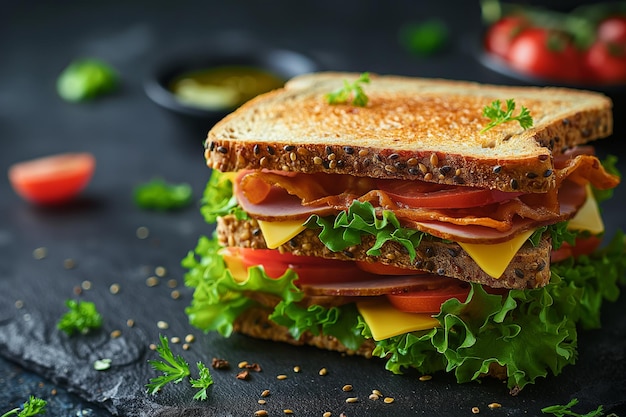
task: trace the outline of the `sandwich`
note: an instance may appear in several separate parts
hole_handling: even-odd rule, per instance
[[[505,380],[512,394],[576,361],[578,329],[599,327],[602,300],[617,300],[625,269],[622,235],[606,240],[599,205],[620,182],[613,156],[600,161],[590,142],[612,135],[612,102],[600,93],[560,88],[496,86],[460,81],[330,72],[303,75],[290,80],[283,88],[255,97],[212,127],[205,142],[205,158],[211,173],[200,208],[205,220],[212,226],[183,261],[186,285],[196,289],[186,312],[193,326],[227,336],[237,332],[254,337],[384,359],[386,368],[397,374],[414,367],[419,373],[452,372],[460,384],[490,375]]]

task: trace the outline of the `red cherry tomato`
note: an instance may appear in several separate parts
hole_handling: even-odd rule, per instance
[[[599,23],[596,31],[598,40],[606,42],[614,42],[621,43],[626,42],[626,16],[610,16]]]
[[[566,242],[563,243],[559,249],[551,251],[551,262],[555,263],[571,257],[578,257],[582,255],[588,255],[592,253],[601,245],[601,238],[592,235],[587,237],[577,237],[575,243],[573,246]]]
[[[337,260],[308,256],[300,256],[287,253],[281,253],[277,250],[263,249],[235,248],[228,248],[231,250],[237,250],[245,267],[247,268],[253,266],[262,265],[266,274],[272,278],[278,278],[284,274],[288,268],[293,269],[299,276],[298,284],[333,283],[339,281],[360,281],[366,279],[372,275],[358,268],[354,262]]]
[[[455,298],[462,302],[466,301],[470,288],[469,284],[453,278],[445,278],[441,278],[443,286],[434,289],[415,291],[398,294],[386,294],[389,301],[393,306],[402,311],[414,313],[438,313],[443,303],[451,298]]]
[[[485,50],[502,58],[506,57],[512,42],[530,23],[524,16],[505,16],[489,27],[485,35],[484,42]]]
[[[36,204],[49,205],[61,204],[70,200],[86,187],[92,176],[95,169],[95,158],[90,153],[67,153],[35,159],[14,164],[9,168],[8,175],[11,183],[16,192],[25,199]]]
[[[465,208],[481,206],[510,199],[521,195],[521,193],[509,193],[496,190],[438,184],[421,181],[391,180],[377,180],[376,186],[381,190],[387,193],[394,202],[403,204],[410,207],[445,208]]]
[[[617,83],[626,81],[626,42],[621,43],[596,41],[585,54],[585,65],[589,76],[593,81],[601,83]]]
[[[518,71],[528,75],[553,81],[576,82],[583,80],[582,57],[568,37],[562,33],[543,28],[527,28],[513,40],[507,56],[507,60],[511,67]]]

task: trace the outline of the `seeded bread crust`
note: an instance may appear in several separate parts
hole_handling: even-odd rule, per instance
[[[388,242],[383,245],[380,256],[368,256],[366,251],[374,245],[374,238],[364,237],[361,245],[350,247],[341,252],[331,252],[319,239],[315,229],[307,229],[277,249],[281,252],[288,252],[294,254],[352,261],[380,262],[409,269],[424,270],[444,276],[453,277],[464,281],[484,284],[494,288],[503,288],[518,289],[544,287],[550,280],[550,263],[551,243],[549,238],[544,238],[535,248],[527,242],[516,255],[500,278],[496,279],[485,273],[467,253],[458,244],[424,240],[416,250],[417,255],[413,262],[404,247],[394,242]],[[263,249],[267,248],[264,238],[256,220],[238,220],[233,214],[218,218],[216,229],[219,243],[224,246]]]
[[[343,73],[316,73],[293,78],[284,88],[256,97],[216,124],[208,134],[205,144],[205,158],[209,167],[225,172],[246,169],[266,169],[306,173],[329,172],[381,178],[416,179],[447,184],[468,185],[510,191],[543,192],[555,186],[552,157],[571,147],[610,135],[613,129],[612,104],[609,98],[599,93],[560,88],[516,87],[485,85],[470,82],[371,75],[371,83],[362,85],[369,99],[367,107],[356,107],[350,104],[327,104],[324,95],[342,86],[344,80],[354,81],[359,74]],[[498,98],[503,104],[509,98],[514,98],[517,107],[515,115],[523,105],[528,108],[534,120],[533,128],[523,130],[517,122],[505,123],[480,134],[488,121],[482,114],[482,109]]]

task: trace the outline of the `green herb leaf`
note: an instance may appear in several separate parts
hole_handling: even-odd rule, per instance
[[[175,184],[169,183],[161,179],[154,179],[151,181],[137,186],[134,191],[134,200],[137,205],[144,209],[151,209],[164,211],[184,208],[192,203],[193,197],[192,187],[188,183]]]
[[[213,380],[211,376],[208,368],[201,362],[197,362],[197,366],[199,373],[199,378],[197,379],[190,378],[190,382],[192,387],[200,389],[193,397],[196,400],[205,401],[208,397],[207,389],[213,384]]]
[[[445,23],[438,19],[434,19],[421,22],[408,24],[400,28],[399,35],[400,43],[411,52],[423,56],[430,56],[440,51],[445,45],[448,39],[448,29]]]
[[[68,299],[65,303],[69,310],[62,316],[57,324],[57,328],[65,332],[71,336],[76,332],[84,334],[90,331],[90,330],[100,328],[102,324],[102,317],[97,310],[95,305],[93,302],[83,301],[79,301]]]
[[[74,61],[67,67],[62,72],[57,80],[57,92],[65,101],[75,102],[84,101],[115,90],[118,84],[118,76],[116,71],[110,66],[101,60],[93,59],[80,59]]]
[[[571,408],[577,404],[578,404],[578,399],[574,398],[568,404],[564,405],[556,405],[542,408],[542,412],[547,414],[548,413],[553,414],[558,417],[572,416],[573,417],[598,417],[603,415],[603,406],[601,405],[595,410],[589,412],[585,414],[580,414],[572,411]]]
[[[177,384],[190,375],[189,364],[179,355],[174,356],[170,349],[167,337],[160,335],[160,344],[156,349],[163,361],[154,360],[150,360],[149,363],[154,370],[162,372],[164,374],[150,379],[150,381],[146,386],[148,394],[155,394],[166,385],[169,383]]]
[[[22,409],[16,408],[5,413],[0,417],[7,417],[16,415],[19,417],[30,417],[41,414],[45,413],[45,409],[48,402],[44,400],[31,395],[27,401],[23,404]]]
[[[112,361],[108,358],[102,358],[104,359],[99,359],[95,361],[94,360],[93,366],[94,370],[101,371],[107,370],[110,369]]]
[[[483,110],[483,116],[491,120],[479,133],[483,133],[496,126],[501,124],[513,121],[518,121],[520,125],[523,129],[527,129],[533,126],[533,120],[528,109],[526,107],[522,106],[520,113],[516,116],[512,116],[516,106],[514,99],[506,99],[506,109],[502,109],[500,100],[493,101],[490,106],[485,106]]]
[[[361,74],[358,79],[352,83],[344,79],[343,87],[325,95],[326,100],[330,104],[338,104],[347,103],[352,96],[352,105],[361,107],[365,107],[369,100],[363,89],[361,84],[366,84],[370,83],[370,79],[368,71]]]
[[[204,192],[200,211],[207,223],[212,224],[216,222],[218,217],[230,214],[235,214],[238,220],[244,220],[248,218],[247,213],[241,209],[233,193],[233,188],[232,183],[226,175],[217,170],[213,170]]]

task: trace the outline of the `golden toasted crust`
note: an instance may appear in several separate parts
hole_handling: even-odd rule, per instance
[[[371,75],[371,83],[363,86],[370,102],[364,108],[348,104],[328,105],[324,95],[342,86],[344,79],[355,80],[359,74],[339,73],[317,73],[294,78],[283,88],[255,98],[215,125],[207,135],[205,155],[208,166],[223,171],[237,171],[243,169],[268,169],[308,173],[329,172],[381,178],[417,179],[450,184],[468,185],[512,191],[542,192],[555,186],[552,157],[571,147],[610,135],[613,125],[610,99],[598,93],[559,88],[509,87],[445,80]],[[534,126],[524,131],[517,122],[502,124],[480,134],[480,130],[489,122],[482,114],[482,109],[496,99],[503,103],[512,97],[517,105],[516,115],[522,105],[528,108],[534,120]]]
[[[394,242],[388,242],[383,245],[380,256],[370,256],[365,252],[374,245],[374,237],[364,237],[361,245],[350,247],[342,252],[332,252],[320,241],[315,230],[307,229],[277,249],[281,252],[288,252],[294,254],[352,261],[380,262],[409,269],[424,270],[444,276],[456,278],[464,281],[484,284],[494,288],[514,288],[518,289],[544,287],[550,280],[550,263],[551,243],[546,237],[535,248],[527,242],[515,256],[501,277],[496,279],[485,273],[467,253],[458,244],[439,241],[423,241],[416,249],[416,258],[412,261],[407,251],[400,245]],[[233,215],[218,218],[217,229],[218,240],[222,246],[262,249],[267,248],[264,238],[256,220],[239,220]]]

